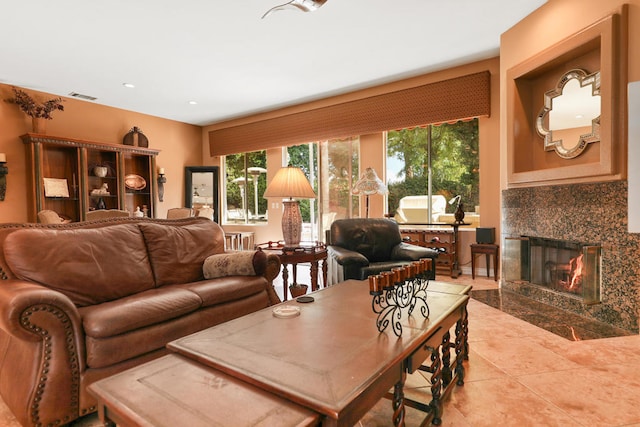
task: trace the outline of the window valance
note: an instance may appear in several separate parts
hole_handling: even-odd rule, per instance
[[[341,138],[378,132],[393,129],[479,117],[486,117],[490,115],[490,72],[485,71],[419,86],[300,112],[210,131],[209,135],[210,153],[213,156],[253,151],[329,139]]]

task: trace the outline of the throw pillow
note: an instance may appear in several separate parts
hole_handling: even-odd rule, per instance
[[[204,261],[203,268],[203,272],[205,279],[211,279],[230,276],[253,276],[263,274],[266,266],[266,254],[260,250],[254,251],[245,251],[227,252],[220,254],[211,255]]]

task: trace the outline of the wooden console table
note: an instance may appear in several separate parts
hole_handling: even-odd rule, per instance
[[[288,300],[288,271],[287,266],[291,263],[293,271],[293,282],[291,286],[297,286],[297,264],[310,263],[311,267],[310,273],[311,281],[311,290],[314,291],[318,289],[319,262],[322,262],[323,285],[326,286],[327,280],[327,249],[325,244],[321,242],[302,242],[296,247],[285,247],[283,241],[275,242],[269,242],[256,245],[256,249],[260,248],[264,251],[268,251],[278,256],[280,261],[283,266],[283,291],[284,301]]]
[[[400,229],[401,235],[405,238],[408,243],[424,247],[439,249],[444,249],[446,252],[440,252],[436,260],[436,270],[449,274],[451,278],[456,278],[462,273],[458,261],[459,246],[458,229],[460,226],[471,225],[467,223],[456,224],[454,223],[428,223],[426,224],[401,224]]]

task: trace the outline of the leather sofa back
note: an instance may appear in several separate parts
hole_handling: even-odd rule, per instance
[[[120,224],[108,228],[67,230],[35,229],[18,230],[7,237],[5,244],[5,258],[12,271],[19,279],[39,283],[64,294],[77,306],[86,306],[113,300],[149,289],[154,288],[154,281],[143,236],[136,224]]]
[[[224,252],[224,231],[217,223],[203,218],[201,222],[185,225],[163,225],[151,223],[143,223],[139,224],[146,243],[153,272],[155,278],[156,286],[187,283],[203,280],[203,263],[208,256]]]
[[[203,279],[202,267],[207,255],[224,252],[224,232],[219,225],[205,218],[192,218],[175,220],[140,218],[115,218],[96,221],[49,225],[28,223],[24,224],[0,224],[0,279],[12,279],[17,278],[37,282],[64,293],[78,306],[86,306],[116,299],[169,283],[186,283]]]
[[[386,261],[390,259],[392,248],[402,242],[398,224],[395,222],[387,219],[367,218],[354,218],[350,219],[341,219],[337,220],[332,223],[330,232],[331,234],[330,243],[362,254],[371,262],[375,262]]]

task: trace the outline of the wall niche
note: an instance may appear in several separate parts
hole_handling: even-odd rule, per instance
[[[507,71],[507,178],[509,187],[521,187],[573,183],[606,181],[626,179],[626,63],[627,48],[626,5],[616,12],[559,42]],[[562,158],[554,151],[545,151],[544,138],[536,131],[536,120],[544,104],[544,94],[557,87],[559,80],[568,72],[575,69],[583,70],[589,73],[600,72],[601,113],[599,130],[600,136],[599,141],[588,144],[579,156],[572,158]]]

